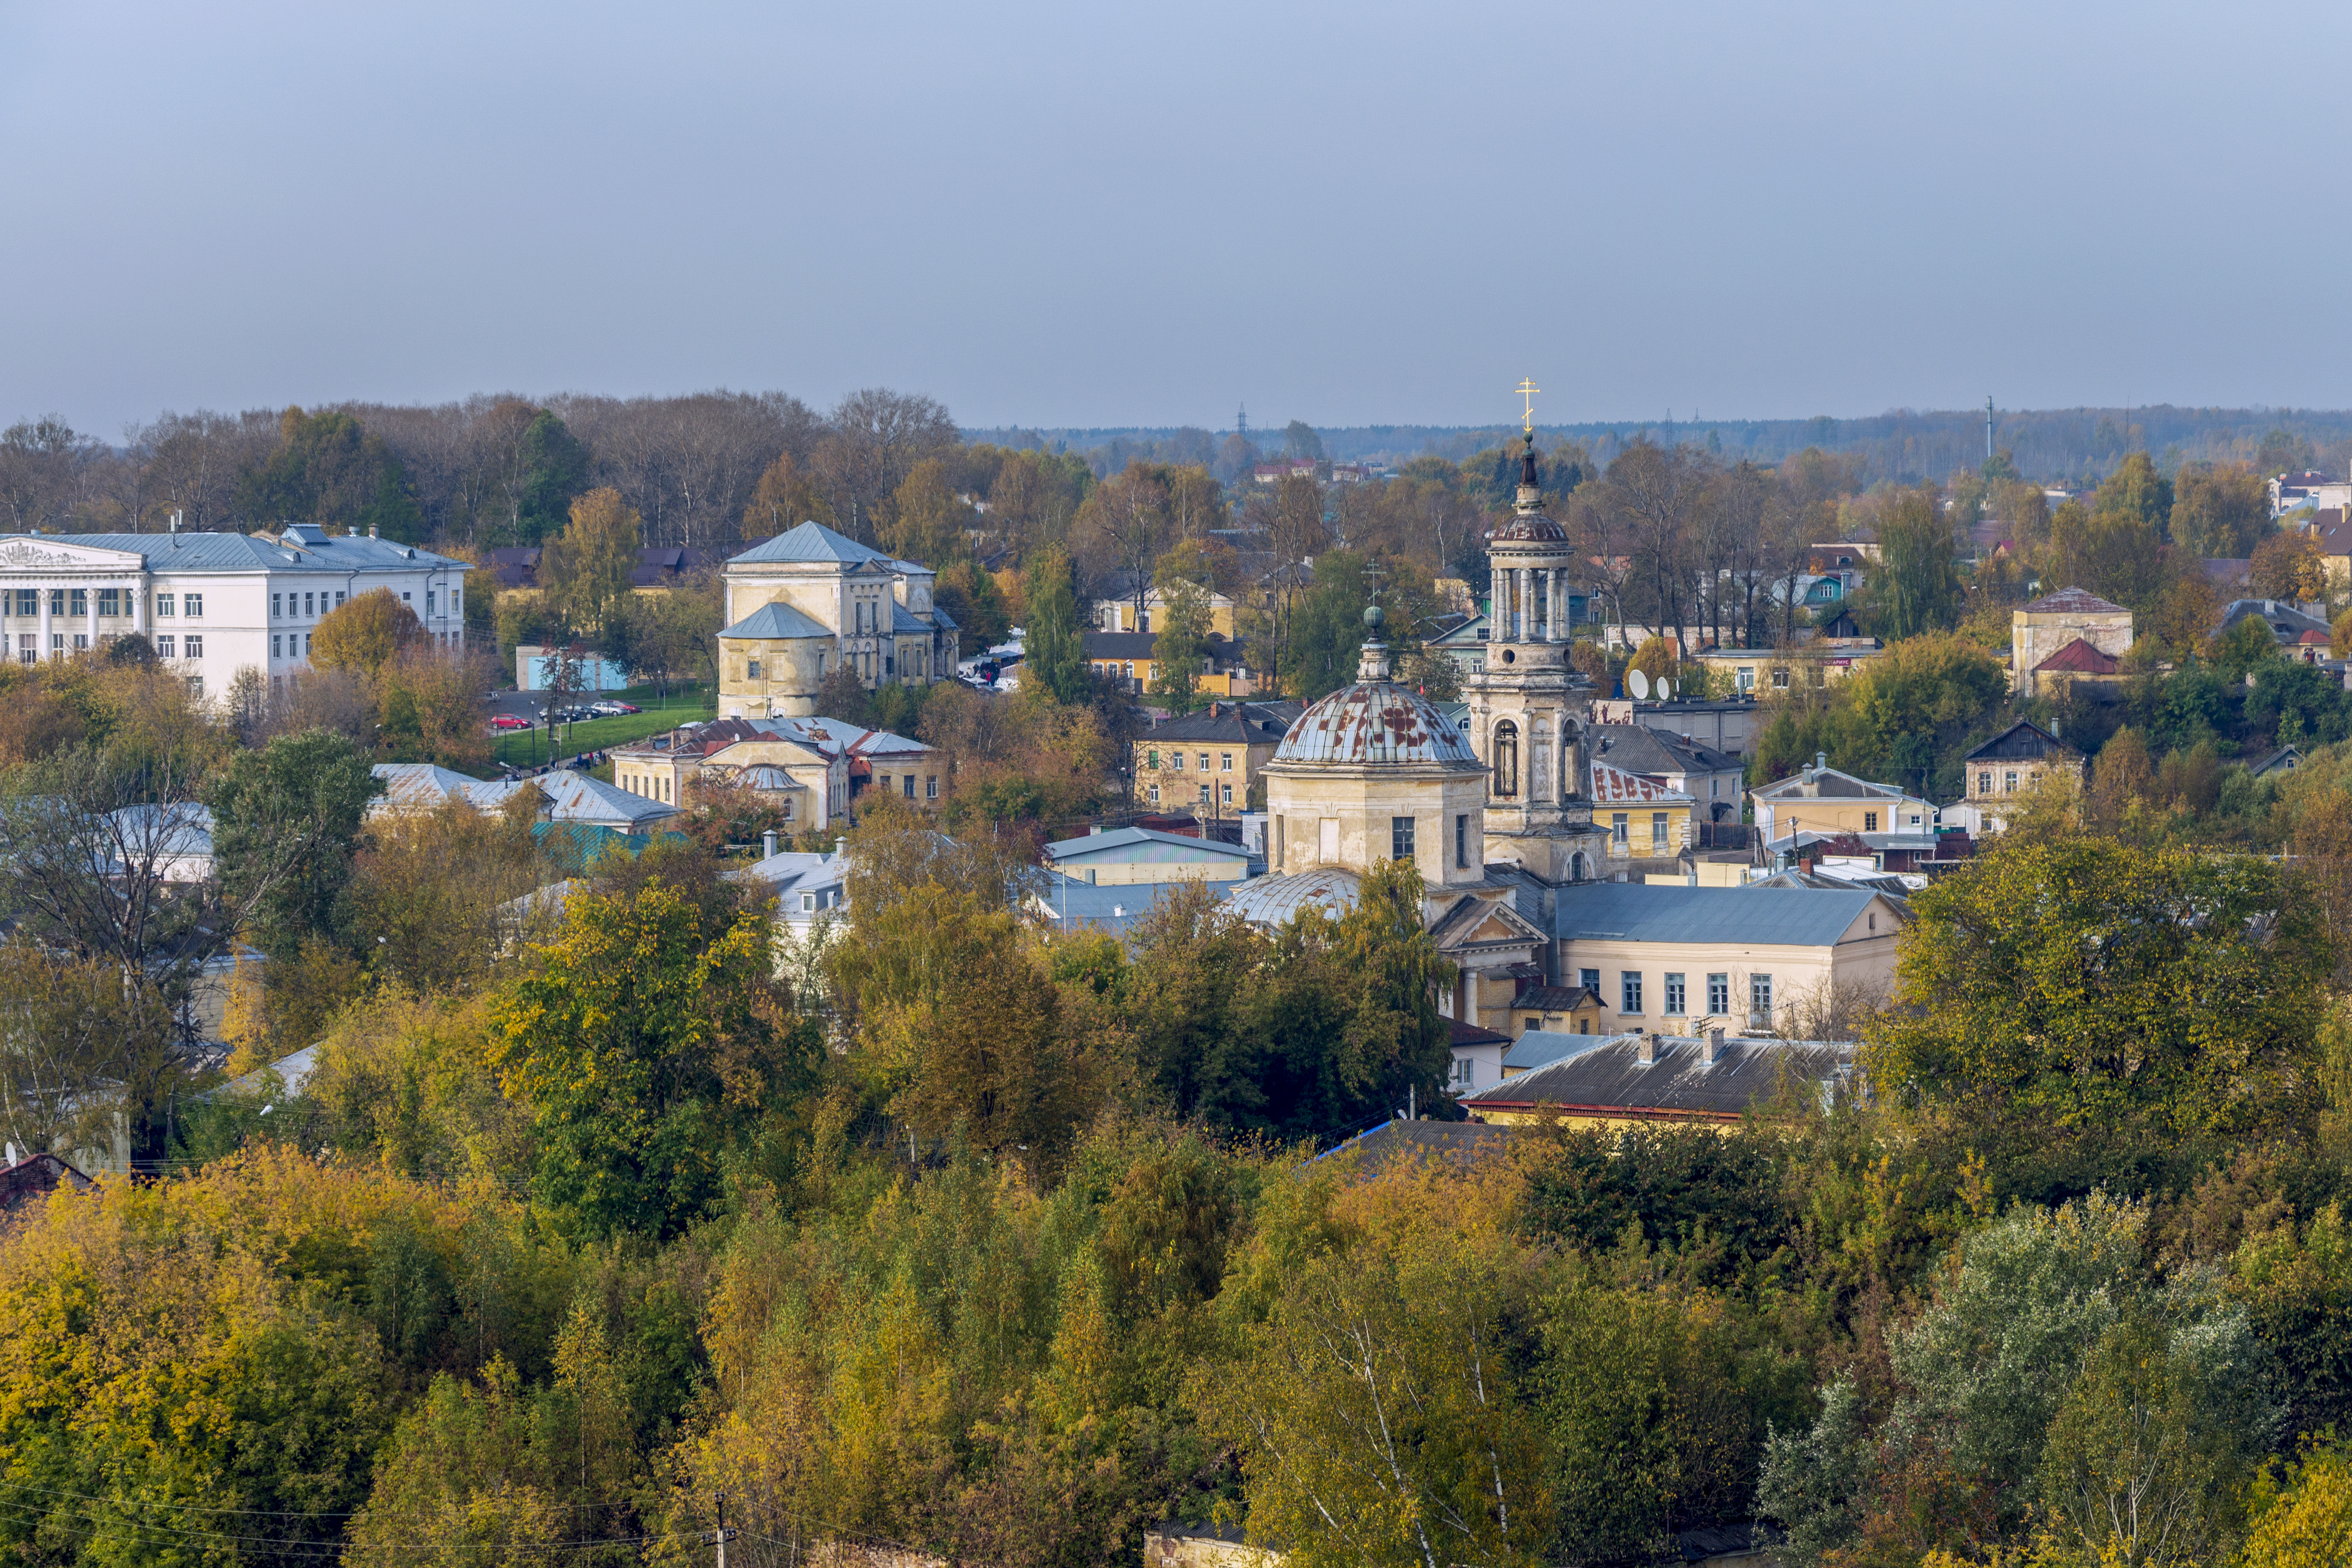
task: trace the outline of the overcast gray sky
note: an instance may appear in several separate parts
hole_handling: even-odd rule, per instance
[[[2352,8],[2338,5],[541,5],[406,0],[396,5],[0,1],[0,422],[53,410],[106,437],[162,409],[449,397],[478,390],[647,392],[782,387],[818,404],[877,383],[940,396],[965,425],[1229,424],[1244,398],[1254,423],[1488,422],[1515,415],[1514,383],[1533,375],[1548,419],[1846,415],[1975,404],[2347,404],[2347,139],[2336,97]]]

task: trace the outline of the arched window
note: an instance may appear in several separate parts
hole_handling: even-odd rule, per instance
[[[1507,720],[1497,724],[1493,733],[1493,795],[1499,799],[1516,798],[1518,793],[1518,733],[1516,724]]]

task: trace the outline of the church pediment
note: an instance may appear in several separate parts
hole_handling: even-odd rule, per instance
[[[1465,897],[1434,921],[1431,927],[1442,952],[1505,945],[1520,946],[1545,942],[1545,934],[1523,917],[1507,901]]]
[[[135,572],[143,569],[143,557],[135,552],[103,549],[17,536],[0,542],[0,569],[19,570],[61,569]]]

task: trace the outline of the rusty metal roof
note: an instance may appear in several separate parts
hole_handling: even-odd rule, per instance
[[[1436,705],[1410,689],[1386,680],[1360,681],[1315,702],[1293,723],[1276,752],[1274,762],[1323,762],[1345,764],[1436,765],[1473,770],[1484,768],[1465,735],[1446,720]]]

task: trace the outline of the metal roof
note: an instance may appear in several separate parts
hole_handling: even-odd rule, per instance
[[[1485,771],[1465,736],[1426,697],[1385,679],[1354,683],[1317,701],[1290,727],[1275,754],[1274,762],[1322,762],[1353,765],[1435,765],[1469,771]]]
[[[1609,1044],[1633,1037],[1619,1034],[1580,1034],[1558,1031],[1528,1030],[1517,1037],[1502,1058],[1503,1067],[1516,1074],[1565,1060]]]
[[[1049,869],[1041,887],[1032,896],[1029,908],[1058,924],[1121,932],[1150,915],[1160,901],[1189,883],[1181,881],[1097,886]]]
[[[852,564],[871,560],[892,564],[890,557],[810,520],[730,559],[729,563],[835,562]]]
[[[804,614],[779,602],[772,602],[761,606],[734,625],[716,634],[721,637],[781,639],[835,637],[833,632]]]
[[[2068,587],[2028,604],[2018,613],[2029,615],[2055,614],[2126,614],[2125,608],[2078,587]]]
[[[1126,862],[1248,858],[1251,852],[1244,846],[1130,826],[1048,843],[1045,852],[1056,861],[1101,857]],[[1137,852],[1155,848],[1185,851],[1181,856]]]
[[[1736,1116],[1756,1102],[1771,1099],[1785,1079],[1817,1084],[1833,1081],[1851,1073],[1855,1057],[1852,1045],[1737,1038],[1725,1039],[1713,1064],[1706,1063],[1703,1040],[1661,1036],[1651,1064],[1640,1061],[1641,1036],[1602,1040],[1594,1047],[1508,1078],[1492,1088],[1461,1098],[1465,1110],[1549,1104],[1570,1109]]]
[[[1239,916],[1256,924],[1281,926],[1310,903],[1335,919],[1354,908],[1360,895],[1360,879],[1356,873],[1338,868],[1326,868],[1306,872],[1265,877],[1221,885],[1223,900]]]
[[[610,826],[648,823],[680,815],[677,806],[631,793],[572,770],[557,769],[526,781],[538,786],[551,800],[551,821]]]
[[[467,563],[423,548],[356,534],[329,536],[307,526],[286,545],[257,535],[226,532],[30,534],[0,535],[0,546],[17,540],[35,551],[46,546],[67,546],[128,552],[140,556],[146,571],[173,573],[305,573],[338,574],[359,571],[464,569]]]
[[[1868,890],[1654,886],[1629,883],[1589,883],[1560,888],[1555,895],[1555,935],[1565,940],[1621,940],[1653,942],[1754,946],[1822,946],[1833,943],[1883,896]]]

